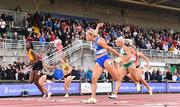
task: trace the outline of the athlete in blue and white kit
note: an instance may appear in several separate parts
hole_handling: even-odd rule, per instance
[[[113,49],[109,46],[108,46],[103,38],[99,37],[98,33],[98,29],[103,26],[103,23],[101,23],[97,25],[96,30],[92,29],[89,29],[86,33],[86,40],[88,41],[92,41],[94,44],[96,51],[96,64],[94,65],[92,79],[92,93],[91,98],[90,98],[85,102],[88,103],[96,103],[96,96],[97,82],[99,78],[104,70],[105,69],[107,70],[115,81],[120,77],[120,72],[119,74],[117,70],[116,70],[113,62],[107,54],[108,54],[107,51],[108,51],[112,53],[118,57],[122,57],[121,56],[117,51]]]

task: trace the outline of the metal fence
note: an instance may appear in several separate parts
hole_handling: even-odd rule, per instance
[[[26,42],[22,40],[16,40],[10,39],[6,39],[4,40],[0,40],[0,47],[4,49],[11,49],[14,50],[12,49],[21,50],[25,50],[26,48]],[[49,49],[47,48],[54,47],[54,43],[48,42],[44,42],[34,41],[32,42],[34,49],[34,50],[41,51],[46,51]]]
[[[176,58],[180,58],[180,53],[175,54],[175,53],[168,51],[159,50],[151,49],[140,49],[138,50],[144,53],[144,54],[150,57],[154,57],[167,58],[174,58],[172,59]]]
[[[176,54],[175,54],[172,52],[166,52],[162,50],[148,49],[137,49],[142,52],[146,55],[150,57],[168,58],[180,58],[180,53]],[[7,49],[25,50],[25,45],[26,45],[25,41],[21,40],[15,41],[17,40],[8,39],[4,39],[6,40],[1,39],[0,42],[0,48]],[[47,51],[49,47],[54,47],[54,44],[50,42],[42,42],[44,43],[37,41],[33,41],[32,43],[34,47],[34,50],[41,51]],[[82,43],[76,41],[75,43],[78,43],[78,45],[82,45],[84,47],[82,48],[91,49],[92,51],[93,47],[92,49],[92,44],[90,42],[82,41]],[[115,49],[117,49],[116,47]]]
[[[142,52],[146,55],[150,57],[154,57],[165,58],[174,58],[172,59],[176,58],[180,58],[180,53],[175,54],[175,53],[168,51],[167,52],[163,50],[148,49],[137,49]],[[92,46],[93,48],[92,43],[84,41],[83,42],[83,46],[92,50]],[[118,50],[119,48],[118,47],[114,47],[114,49]]]
[[[75,52],[80,49],[82,49],[80,48],[84,45],[82,45],[82,41],[80,40],[79,40],[75,42],[71,44],[71,45],[64,48],[63,49],[53,53],[52,54],[48,56],[43,59],[43,62],[49,64],[49,65],[54,64],[55,64],[59,63],[60,59],[67,56],[70,56]]]

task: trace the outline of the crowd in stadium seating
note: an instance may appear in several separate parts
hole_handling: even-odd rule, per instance
[[[0,65],[0,80],[28,80],[29,76],[29,71],[25,70],[25,68],[26,68],[24,63],[21,63],[19,59],[18,61],[13,63],[14,64],[10,64],[6,67],[4,67]]]
[[[161,82],[166,80],[175,81],[179,81],[180,77],[180,74],[176,73],[169,72],[171,71],[169,70],[163,72],[163,74],[161,70],[160,72],[160,69],[155,70],[155,68],[152,72],[151,74],[149,71],[146,71],[145,74],[145,80],[148,81]]]
[[[115,46],[114,42],[116,38],[122,36],[128,39],[132,39],[134,40],[137,47],[144,49],[155,49],[167,51],[172,51],[176,53],[177,53],[180,47],[180,43],[178,41],[180,34],[180,33],[165,29],[163,30],[152,30],[146,31],[142,28],[136,27],[138,26],[128,25],[110,24],[106,23],[104,27],[99,31],[99,33],[102,37],[106,39],[107,43],[111,46]],[[49,14],[45,15],[37,12],[31,15],[30,12],[25,20],[25,26],[28,27],[36,26],[40,28],[40,34],[35,34],[33,30],[33,32],[31,36],[34,40],[37,40],[43,37],[45,42],[54,41],[56,37],[60,38],[62,41],[63,46],[66,46],[76,39],[80,39],[85,40],[85,31],[89,28],[95,28],[97,21],[93,21],[91,22],[84,20],[79,20],[63,18],[59,17],[60,18],[55,18],[53,17]]]
[[[85,40],[85,31],[89,28],[95,28],[98,22],[96,21],[79,20],[67,18],[59,17],[53,17],[49,14],[44,14],[37,12],[34,13],[28,12],[27,17],[24,18],[24,24],[25,30],[23,30],[23,34],[26,36],[26,40],[29,41],[33,41],[48,42],[55,41],[58,37],[62,42],[63,47],[67,46],[77,39],[80,39]],[[100,29],[99,33],[102,37],[106,39],[107,43],[111,46],[115,46],[114,42],[116,38],[122,36],[125,38],[129,39],[133,39],[137,47],[144,49],[155,49],[167,51],[173,51],[174,53],[178,53],[180,48],[180,44],[179,39],[180,33],[165,29],[163,30],[153,30],[145,31],[144,29],[137,26],[132,25],[118,24],[113,24],[105,23],[104,28]],[[3,15],[2,14],[1,19],[5,20]],[[0,33],[4,32],[2,29]],[[1,21],[0,24],[1,26]]]

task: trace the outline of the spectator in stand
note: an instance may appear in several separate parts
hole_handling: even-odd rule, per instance
[[[39,37],[39,42],[44,45],[44,44],[46,41],[45,37],[43,36],[45,35],[41,35],[40,39]]]
[[[5,21],[6,17],[6,15],[4,11],[3,10],[3,15],[2,13],[0,18]]]
[[[34,26],[39,27],[40,27],[40,15],[38,11],[37,10],[34,14]]]
[[[13,41],[16,41],[16,43],[19,39],[20,41],[20,39],[17,32],[14,32],[13,37],[12,36]]]
[[[50,41],[54,42],[56,40],[56,36],[53,31],[51,32]]]
[[[150,81],[152,77],[151,78],[151,73],[147,70],[145,73],[145,79],[146,81]]]
[[[6,67],[2,67],[2,78],[3,80],[7,79],[7,74],[5,68]]]
[[[80,79],[80,71],[75,69],[75,66],[73,66],[71,74],[72,72],[72,76],[75,76],[75,78],[73,79],[78,80]]]
[[[10,69],[10,65],[9,63],[8,67],[5,68],[6,76],[5,80],[6,78],[6,80],[10,80],[10,72],[11,74]]]
[[[86,73],[86,77],[88,82],[91,82],[92,76],[92,71],[90,67],[88,67],[88,69]]]
[[[175,81],[180,81],[180,74],[178,72],[177,76],[177,80]]]
[[[157,79],[157,73],[155,69],[152,71],[152,73],[151,80],[154,81],[158,80]]]
[[[22,63],[21,66],[21,74],[20,72],[19,77],[24,77],[22,79],[20,78],[18,79],[23,80],[29,80],[29,75],[31,71],[31,69],[27,69],[24,63]],[[23,75],[24,76],[22,76],[22,75]]]
[[[112,78],[110,74],[109,73],[108,71],[107,80],[108,81],[112,80]]]
[[[55,21],[53,25],[53,30],[58,30],[59,28],[59,27],[57,19],[55,19]]]
[[[160,82],[162,81],[162,73],[159,68],[157,71],[157,81]]]
[[[146,45],[147,50],[148,49],[152,49],[152,47],[150,42],[149,40],[147,44]]]
[[[47,54],[48,56],[54,53],[54,48],[53,44],[50,43],[47,47]]]
[[[86,78],[86,74],[83,68],[81,67],[79,67],[80,76],[80,80],[85,80]]]
[[[162,75],[162,81],[165,81],[166,76],[166,72],[164,71]]]
[[[9,14],[8,17],[9,28],[14,27],[14,19],[13,15]]]
[[[177,80],[177,73],[174,73],[172,77],[172,79],[175,83]]]
[[[46,22],[46,29],[49,31],[53,30],[52,29],[53,24],[51,19],[50,16]]]
[[[172,75],[169,70],[166,72],[166,75],[165,79],[168,80],[172,80]]]
[[[0,80],[4,79],[3,78],[2,66],[0,64]]]
[[[46,37],[46,42],[50,42],[50,36],[49,32],[46,32],[45,39]]]
[[[10,64],[9,63],[7,70],[6,69],[7,75],[7,79],[10,80],[15,80],[15,76],[16,72],[15,68]]]
[[[100,77],[99,80],[107,81],[106,80],[106,76],[105,72],[103,72]]]
[[[15,9],[16,12],[22,12],[22,10],[20,6],[18,5]]]
[[[56,51],[62,51],[63,47],[62,45],[62,41],[57,37],[55,41],[54,42],[54,47],[56,47]]]
[[[28,16],[23,19],[25,19],[24,23],[26,26],[24,27],[31,28],[33,24],[33,17],[31,13],[30,12],[26,15]]]
[[[0,19],[0,34],[2,37],[2,34],[6,32],[6,22],[2,19]]]

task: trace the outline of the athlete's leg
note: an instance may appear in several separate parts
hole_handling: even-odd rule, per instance
[[[121,67],[119,70],[119,71],[121,75],[118,81],[116,81],[116,86],[115,87],[114,94],[117,95],[119,91],[121,84],[121,82],[124,77],[127,73],[127,70],[125,68]]]
[[[111,59],[109,59],[105,61],[104,65],[105,69],[109,72],[113,79],[114,80],[116,81],[119,80],[120,74],[116,68],[115,65]]]
[[[135,66],[130,66],[129,68],[128,66],[128,71],[131,75],[131,76],[137,84],[139,82],[139,78],[140,78],[138,74],[138,71]]]
[[[91,97],[93,98],[97,97],[96,96],[97,82],[102,73],[104,69],[97,63],[96,63],[93,69],[92,82],[92,93]]]
[[[42,87],[39,83],[39,79],[41,75],[36,71],[35,72],[35,78],[34,76],[36,86],[38,87],[42,94],[45,94]]]
[[[47,94],[48,92],[48,91],[45,87],[45,85],[47,82],[46,83],[47,75],[42,75],[39,79],[39,84],[42,88],[43,89],[43,93]]]
[[[34,80],[35,75],[35,71],[33,69],[30,73],[29,80],[28,82],[31,83],[33,83],[35,79]]]

